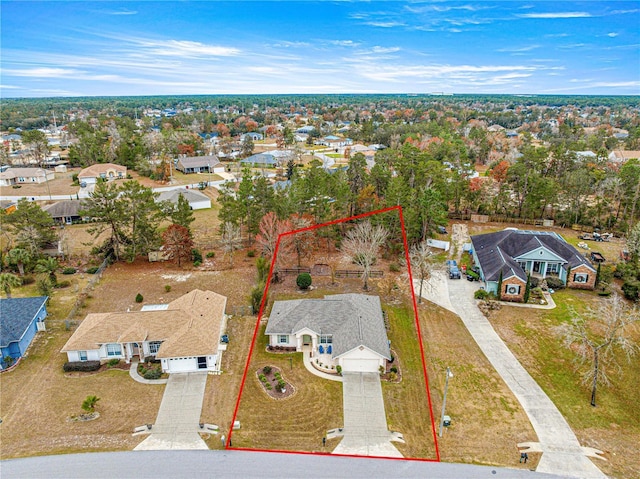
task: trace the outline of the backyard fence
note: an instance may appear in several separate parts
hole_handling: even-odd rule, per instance
[[[311,269],[308,267],[299,266],[301,267],[284,268],[280,269],[279,272],[284,275],[290,275],[294,274],[296,275],[302,273],[311,273]]]
[[[364,272],[363,270],[336,270],[334,275],[338,278],[359,278],[363,276]],[[384,272],[380,270],[373,270],[369,272],[369,277],[374,278],[379,278],[384,276]]]
[[[87,284],[77,298],[73,307],[65,320],[65,329],[69,330],[71,326],[76,326],[79,322],[73,319],[84,304],[90,291],[92,291],[95,285],[101,278],[104,271],[107,267],[111,258],[109,257],[105,258],[94,274],[92,275]]]

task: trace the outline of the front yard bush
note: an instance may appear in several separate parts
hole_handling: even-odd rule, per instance
[[[62,289],[70,286],[71,284],[71,282],[67,280],[63,280],[65,281],[58,281],[54,286],[55,289]]]
[[[474,294],[474,298],[477,299],[483,300],[488,298],[489,297],[489,293],[485,290],[477,290]]]
[[[626,299],[634,301],[640,299],[640,281],[633,280],[629,280],[624,282],[622,286],[622,290]]]
[[[310,274],[308,273],[300,273],[297,278],[296,281],[297,286],[302,290],[306,290],[310,287],[312,283],[312,279]]]
[[[121,361],[117,358],[112,358],[107,362],[107,366],[109,367],[113,367],[118,365],[120,362]]]
[[[80,371],[83,372],[95,371],[99,369],[101,365],[100,361],[96,360],[90,361],[82,361],[66,362],[63,366],[63,370],[66,372]]]
[[[143,296],[139,293],[138,293],[135,298],[135,302],[138,303],[142,303],[143,301]]]
[[[550,288],[556,290],[563,289],[565,286],[561,280],[559,278],[551,276],[551,277],[544,278],[547,283],[548,288]]]
[[[62,274],[67,275],[73,274],[77,272],[76,268],[72,267],[67,267],[62,270]]]
[[[161,370],[157,368],[147,370],[144,374],[143,377],[148,380],[153,380],[160,379],[162,372]]]
[[[95,266],[88,268],[86,271],[87,274],[94,274],[98,271],[99,267]]]

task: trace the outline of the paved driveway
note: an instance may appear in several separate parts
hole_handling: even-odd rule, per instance
[[[134,450],[200,449],[208,449],[207,445],[201,438],[197,431],[199,424],[207,377],[207,372],[199,372],[195,373],[176,373],[170,374],[163,396],[158,415],[150,436],[137,446]]]
[[[343,377],[344,437],[332,453],[339,454],[390,457],[403,457],[400,453],[389,441],[395,436],[388,431],[379,373],[370,373],[344,372]]]
[[[487,319],[479,310],[473,296],[478,284],[464,280],[447,280],[450,302],[454,311],[459,315],[466,327],[485,355],[517,398],[529,418],[540,442],[532,445],[532,449],[543,452],[536,471],[580,478],[607,478],[586,455],[595,456],[595,450],[581,447],[574,433],[558,409],[535,381],[518,361],[495,331]]]

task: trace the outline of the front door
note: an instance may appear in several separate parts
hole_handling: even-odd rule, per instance
[[[202,356],[197,358],[198,368],[199,369],[206,369],[207,367],[207,362],[206,357]]]
[[[132,356],[138,356],[140,353],[139,344],[137,343],[132,343]]]
[[[306,346],[311,346],[312,344],[312,340],[311,335],[310,335],[307,334],[303,335],[303,345]]]

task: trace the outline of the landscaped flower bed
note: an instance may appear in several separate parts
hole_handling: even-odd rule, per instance
[[[257,378],[265,392],[271,397],[275,399],[283,399],[292,396],[295,392],[294,387],[282,377],[281,371],[279,368],[271,366],[265,366],[256,371]]]

